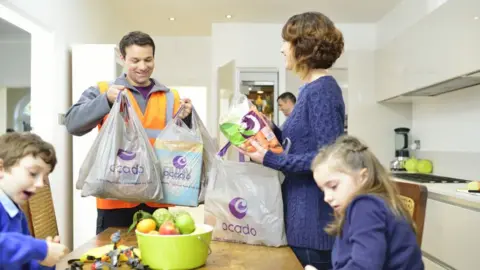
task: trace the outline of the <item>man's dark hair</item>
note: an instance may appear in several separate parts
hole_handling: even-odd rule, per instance
[[[155,55],[155,45],[153,39],[147,34],[140,31],[134,31],[127,34],[123,37],[119,43],[120,51],[123,57],[127,56],[126,55],[126,48],[133,45],[142,46],[151,46],[153,49],[153,55]]]
[[[296,103],[296,99],[295,95],[290,92],[284,92],[284,93],[280,95],[277,99],[277,103],[280,99],[284,101],[288,100],[291,100],[294,105]]]

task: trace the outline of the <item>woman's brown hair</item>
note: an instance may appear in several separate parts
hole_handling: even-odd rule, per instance
[[[337,29],[332,21],[326,16],[318,12],[308,12],[293,16],[287,21],[282,30],[282,37],[284,41],[290,42],[293,56],[295,60],[294,67],[294,71],[304,77],[309,72],[314,69],[330,69],[343,52],[344,48],[344,41],[342,33]]]
[[[360,188],[350,199],[348,204],[356,197],[360,195],[367,194],[375,195],[383,198],[389,207],[396,216],[406,219],[412,226],[415,231],[415,226],[409,213],[400,199],[398,191],[394,183],[389,174],[376,157],[365,145],[356,138],[352,136],[345,135],[338,138],[335,143],[325,147],[321,150],[312,163],[312,171],[320,165],[333,159],[336,171],[337,170],[347,174],[352,174],[366,168],[367,177]],[[326,227],[325,231],[332,235],[341,235],[343,225],[345,221],[345,216],[346,206],[340,213],[336,212],[334,221]]]

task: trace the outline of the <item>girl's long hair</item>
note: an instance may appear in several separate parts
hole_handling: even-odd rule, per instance
[[[397,216],[408,220],[415,232],[415,225],[408,211],[402,202],[395,184],[390,175],[381,164],[373,153],[361,142],[356,137],[346,135],[338,138],[335,143],[327,146],[320,150],[319,154],[317,155],[312,163],[312,171],[320,165],[329,162],[328,164],[334,164],[334,169],[347,174],[352,174],[363,169],[367,170],[367,178],[357,192],[349,198],[347,205],[356,197],[360,195],[369,194],[378,196],[384,199],[393,213]],[[345,221],[345,212],[347,207],[345,207],[339,213],[335,213],[334,221],[327,226],[325,230],[328,234],[337,236],[341,235],[343,225]]]

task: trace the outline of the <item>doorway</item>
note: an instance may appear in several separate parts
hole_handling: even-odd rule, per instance
[[[52,144],[57,151],[57,157],[58,163],[54,171],[50,176],[50,183],[61,242],[71,248],[72,238],[71,228],[72,214],[72,201],[71,182],[64,180],[70,178],[69,171],[71,167],[71,154],[68,136],[64,127],[59,124],[59,108],[63,110],[67,100],[62,98],[67,95],[65,78],[58,74],[64,71],[58,68],[61,64],[63,43],[57,41],[55,33],[46,29],[24,11],[8,1],[0,3],[0,19],[27,33],[30,41],[30,48],[26,54],[25,60],[30,66],[17,70],[18,65],[13,66],[2,63],[2,66],[15,73],[23,75],[27,73],[28,83],[12,85],[9,88],[22,89],[30,88],[30,103],[27,98],[20,97],[13,110],[14,118],[13,122],[22,122],[16,126],[33,132]],[[0,81],[0,102],[6,103],[7,95],[9,91],[4,82]],[[0,133],[5,132],[7,127],[6,118],[0,117]],[[0,105],[0,113],[7,114],[4,106]],[[24,121],[29,119],[30,123],[23,126]],[[8,76],[9,80],[14,77]]]
[[[238,68],[239,72],[239,92],[246,95],[251,102],[256,106],[258,110],[267,116],[271,120],[276,123],[279,123],[278,103],[276,101],[279,95],[278,83],[279,77],[278,70],[275,68]]]
[[[0,112],[0,135],[6,132],[17,131],[31,131],[30,114],[30,97],[31,75],[31,34],[1,18],[0,19],[0,58],[3,62],[0,66],[0,87],[1,91],[0,106],[2,109]]]

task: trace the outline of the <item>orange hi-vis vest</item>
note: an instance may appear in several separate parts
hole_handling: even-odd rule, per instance
[[[155,92],[150,94],[144,113],[142,111],[130,90],[126,90],[132,106],[141,122],[149,138],[150,143],[153,146],[158,135],[164,128],[168,120],[173,118],[172,116],[180,109],[180,98],[178,92],[170,88],[170,92]],[[117,200],[113,200],[97,198],[97,209],[116,209],[133,208],[139,205],[139,203],[135,203]],[[108,90],[109,86],[108,82],[99,82],[98,87],[101,95]],[[156,208],[163,208],[172,206],[174,205],[147,202],[146,205]],[[108,113],[98,126],[99,131],[101,128],[103,123],[105,123],[108,116]]]

